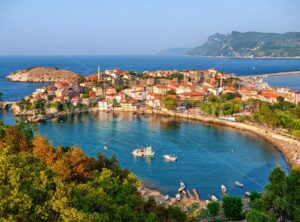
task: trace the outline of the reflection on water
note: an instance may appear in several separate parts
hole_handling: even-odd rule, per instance
[[[267,182],[269,172],[279,163],[286,172],[287,165],[280,153],[269,143],[256,136],[229,128],[205,124],[190,120],[186,121],[163,116],[147,115],[134,115],[130,113],[112,113],[96,112],[87,114],[81,114],[60,118],[44,123],[37,124],[38,131],[52,140],[54,144],[66,146],[77,145],[81,146],[87,154],[95,157],[99,151],[109,156],[115,154],[122,167],[126,168],[132,171],[140,178],[146,181],[148,185],[152,186],[172,195],[177,191],[179,182],[183,180],[189,189],[196,188],[202,197],[206,198],[209,192],[221,197],[220,184],[224,184],[228,187],[230,195],[243,195],[245,191],[257,190],[261,191]],[[151,144],[156,154],[154,159],[134,158],[131,153],[134,148]],[[178,156],[178,161],[174,163],[164,161],[163,154],[172,154]],[[245,184],[245,189],[237,188],[233,183],[237,180]],[[2,118],[8,118],[7,114],[0,113]],[[104,144],[110,148],[106,152],[103,148]]]

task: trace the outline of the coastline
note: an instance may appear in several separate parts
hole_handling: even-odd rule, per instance
[[[126,109],[118,107],[111,110],[111,113],[118,112],[128,112],[140,114],[160,115],[165,116],[170,116],[175,118],[184,119],[196,120],[205,123],[222,126],[229,127],[234,129],[248,132],[256,135],[264,139],[273,145],[283,156],[287,163],[290,168],[294,166],[300,166],[300,162],[298,163],[296,157],[295,159],[295,154],[300,154],[300,141],[293,138],[288,135],[282,135],[267,127],[258,126],[257,124],[251,123],[232,122],[224,120],[219,119],[215,117],[203,115],[198,113],[185,112],[183,113],[177,113],[172,111],[164,110],[145,109],[141,108],[136,110]],[[28,121],[33,122],[45,121],[53,118],[66,116],[83,113],[94,112],[106,112],[95,108],[90,108],[83,110],[79,110],[68,112],[65,111],[54,114],[46,115],[41,118],[37,116],[34,118],[27,118]],[[23,115],[19,116],[22,117]]]
[[[145,113],[152,114],[165,115],[172,116],[176,118],[180,118],[187,119],[197,120],[201,122],[212,124],[233,128],[235,129],[252,133],[264,139],[273,145],[283,156],[287,163],[290,168],[294,166],[299,165],[294,158],[294,153],[300,153],[300,141],[289,137],[286,135],[281,135],[275,132],[268,128],[264,128],[253,125],[255,124],[250,124],[235,122],[224,121],[214,117],[184,113],[164,112],[153,110],[146,110]]]

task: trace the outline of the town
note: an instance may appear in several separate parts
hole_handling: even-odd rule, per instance
[[[261,77],[239,77],[232,74],[221,73],[214,69],[204,70],[198,70],[146,71],[142,73],[138,73],[133,71],[127,71],[116,68],[102,73],[99,66],[97,73],[87,76],[80,76],[57,82],[35,90],[31,95],[26,97],[12,108],[15,115],[25,116],[31,121],[38,121],[50,118],[56,115],[62,115],[68,113],[76,113],[91,110],[99,110],[108,112],[115,111],[130,111],[135,113],[154,112],[166,112],[170,110],[178,113],[189,112],[201,114],[212,114],[231,121],[235,121],[234,115],[247,115],[256,108],[242,103],[251,100],[258,100],[273,103],[277,102],[278,98],[283,98],[285,101],[296,104],[300,103],[300,92],[286,88],[271,88],[265,83]],[[220,96],[225,100],[231,100],[218,107],[212,107],[205,104],[205,101],[213,101]]]

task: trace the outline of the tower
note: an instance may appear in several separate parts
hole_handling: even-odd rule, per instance
[[[101,70],[99,65],[98,67],[98,81],[100,81],[101,77]]]

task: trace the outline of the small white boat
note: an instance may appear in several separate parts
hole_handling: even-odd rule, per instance
[[[251,192],[247,192],[249,191],[245,192],[245,196],[250,197],[251,196]]]
[[[137,157],[150,157],[154,156],[155,152],[153,151],[151,146],[150,146],[148,147],[147,147],[135,149],[132,152],[132,154]]]
[[[164,157],[164,159],[168,161],[177,161],[177,157],[173,155],[166,154],[162,156]]]
[[[169,195],[165,195],[164,198],[164,200],[168,200],[169,199]]]
[[[244,186],[244,184],[240,183],[242,182],[236,181],[235,182],[236,186],[243,188]]]
[[[143,155],[143,149],[136,149],[132,151],[133,156],[138,157],[142,157]]]
[[[180,188],[184,188],[183,189],[186,187],[184,183],[182,182],[184,181],[180,181]]]
[[[223,183],[221,186],[221,190],[225,196],[226,194],[227,196],[227,189],[225,185]]]
[[[208,195],[211,200],[214,201],[218,201],[218,198],[216,196],[212,195]]]
[[[104,150],[106,150],[107,152],[108,148],[107,146],[106,146],[104,146]]]
[[[153,151],[151,146],[147,147],[145,147],[144,150],[143,156],[147,157],[151,157],[154,156],[155,152],[156,151]]]

